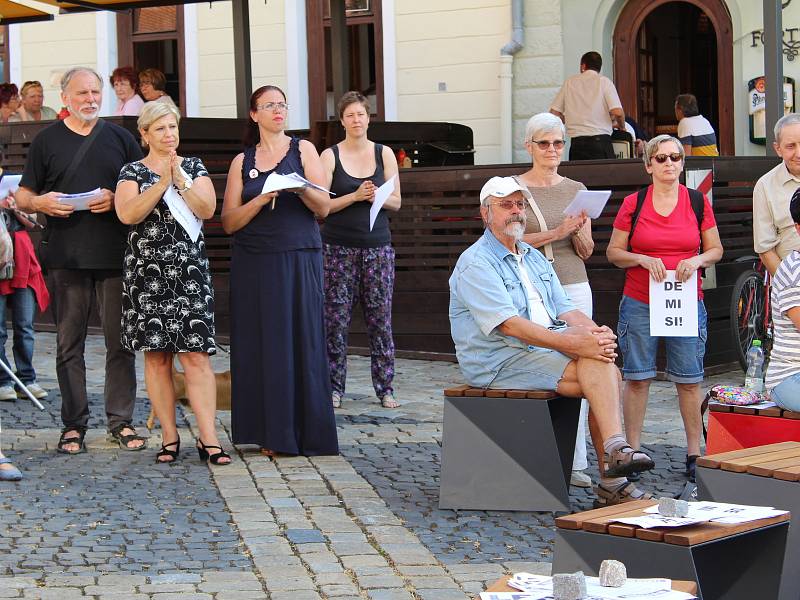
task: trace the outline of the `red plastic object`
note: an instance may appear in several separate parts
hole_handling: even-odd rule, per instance
[[[800,420],[784,418],[734,413],[709,411],[706,454],[713,454],[787,441],[800,441]]]

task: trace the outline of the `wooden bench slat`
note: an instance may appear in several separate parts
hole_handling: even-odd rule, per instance
[[[557,397],[558,395],[556,392],[547,390],[535,390],[533,391],[527,391],[526,397],[530,399],[551,399]]]
[[[709,410],[713,412],[733,412],[733,406],[729,405],[709,404]]]
[[[474,388],[470,387],[465,390],[463,395],[467,397],[484,397],[486,390],[479,388]]]
[[[786,481],[800,481],[800,466],[793,466],[775,470],[772,475],[773,478]]]
[[[444,390],[444,396],[451,397],[460,397],[464,395],[465,390],[470,389],[468,388],[472,387],[466,384],[450,388]]]
[[[781,417],[785,418],[797,420],[800,420],[800,413],[786,410],[784,410]]]
[[[637,532],[640,528],[632,525],[621,523],[610,523],[608,527],[608,533],[615,536],[622,537],[634,538]]]
[[[519,399],[523,399],[527,398],[528,391],[524,390],[506,390],[506,398]]]
[[[768,408],[762,409],[757,409],[757,414],[761,416],[781,417],[784,411],[778,407],[772,407]]]
[[[767,451],[775,451],[793,448],[800,448],[800,442],[789,441],[763,446],[737,450],[699,457],[696,465],[709,468],[719,468],[721,461],[746,457],[757,455],[767,449]]]
[[[581,529],[584,521],[594,519],[599,519],[608,516],[622,514],[634,509],[644,509],[657,503],[652,500],[638,500],[630,502],[591,510],[558,517],[555,520],[556,527],[575,530]]]
[[[791,520],[791,515],[787,513],[775,517],[733,525],[710,522],[687,527],[683,527],[676,530],[665,532],[664,537],[664,542],[671,544],[685,546],[692,546],[709,541],[726,537],[767,526]]]
[[[746,472],[749,466],[788,458],[800,458],[800,447],[776,451],[768,451],[746,457],[726,460],[719,463],[722,470],[734,472]]]
[[[790,457],[792,458],[781,459],[757,464],[753,464],[747,467],[747,472],[754,475],[765,477],[773,477],[774,471],[784,468],[794,467],[796,466],[800,467],[800,457]]]

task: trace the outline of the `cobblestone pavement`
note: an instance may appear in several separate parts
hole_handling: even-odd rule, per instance
[[[1,446],[25,473],[23,482],[0,484],[0,598],[59,598],[194,600],[287,599],[468,600],[504,573],[522,570],[547,574],[552,556],[553,515],[549,513],[438,510],[438,477],[442,411],[441,389],[461,382],[456,364],[398,360],[395,392],[403,406],[392,410],[382,410],[372,392],[367,358],[351,356],[347,395],[338,416],[341,457],[265,459],[252,447],[240,447],[231,467],[209,467],[199,462],[191,447],[194,424],[191,412],[180,410],[179,424],[184,446],[180,462],[170,466],[152,465],[157,441],[143,452],[125,452],[106,441],[102,403],[102,339],[91,335],[87,343],[88,381],[93,428],[87,435],[89,453],[69,458],[54,453],[60,425],[52,334],[39,333],[35,361],[40,383],[52,390],[44,412],[36,411],[28,401],[0,402]],[[659,381],[653,385],[643,441],[657,460],[657,469],[643,477],[643,487],[670,495],[682,488],[683,437],[673,386]],[[149,411],[139,365],[140,387],[135,422],[141,428]],[[573,489],[572,506],[577,510],[591,507],[591,492]],[[223,443],[230,452],[229,413],[219,413]],[[741,373],[712,377],[707,383],[736,381]],[[217,370],[227,369],[227,356],[222,352],[213,359]]]

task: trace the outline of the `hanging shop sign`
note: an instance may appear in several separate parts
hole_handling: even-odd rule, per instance
[[[749,129],[751,143],[766,145],[765,110],[766,101],[765,90],[765,78],[762,76],[749,80],[748,87]],[[794,111],[795,79],[788,77],[784,77],[783,93],[784,105],[784,115]]]

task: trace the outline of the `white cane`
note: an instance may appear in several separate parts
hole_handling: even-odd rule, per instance
[[[25,393],[29,399],[33,402],[35,406],[41,410],[45,410],[45,408],[28,389],[26,385],[22,383],[16,375],[6,363],[0,360],[0,365],[3,369],[14,381]]]

